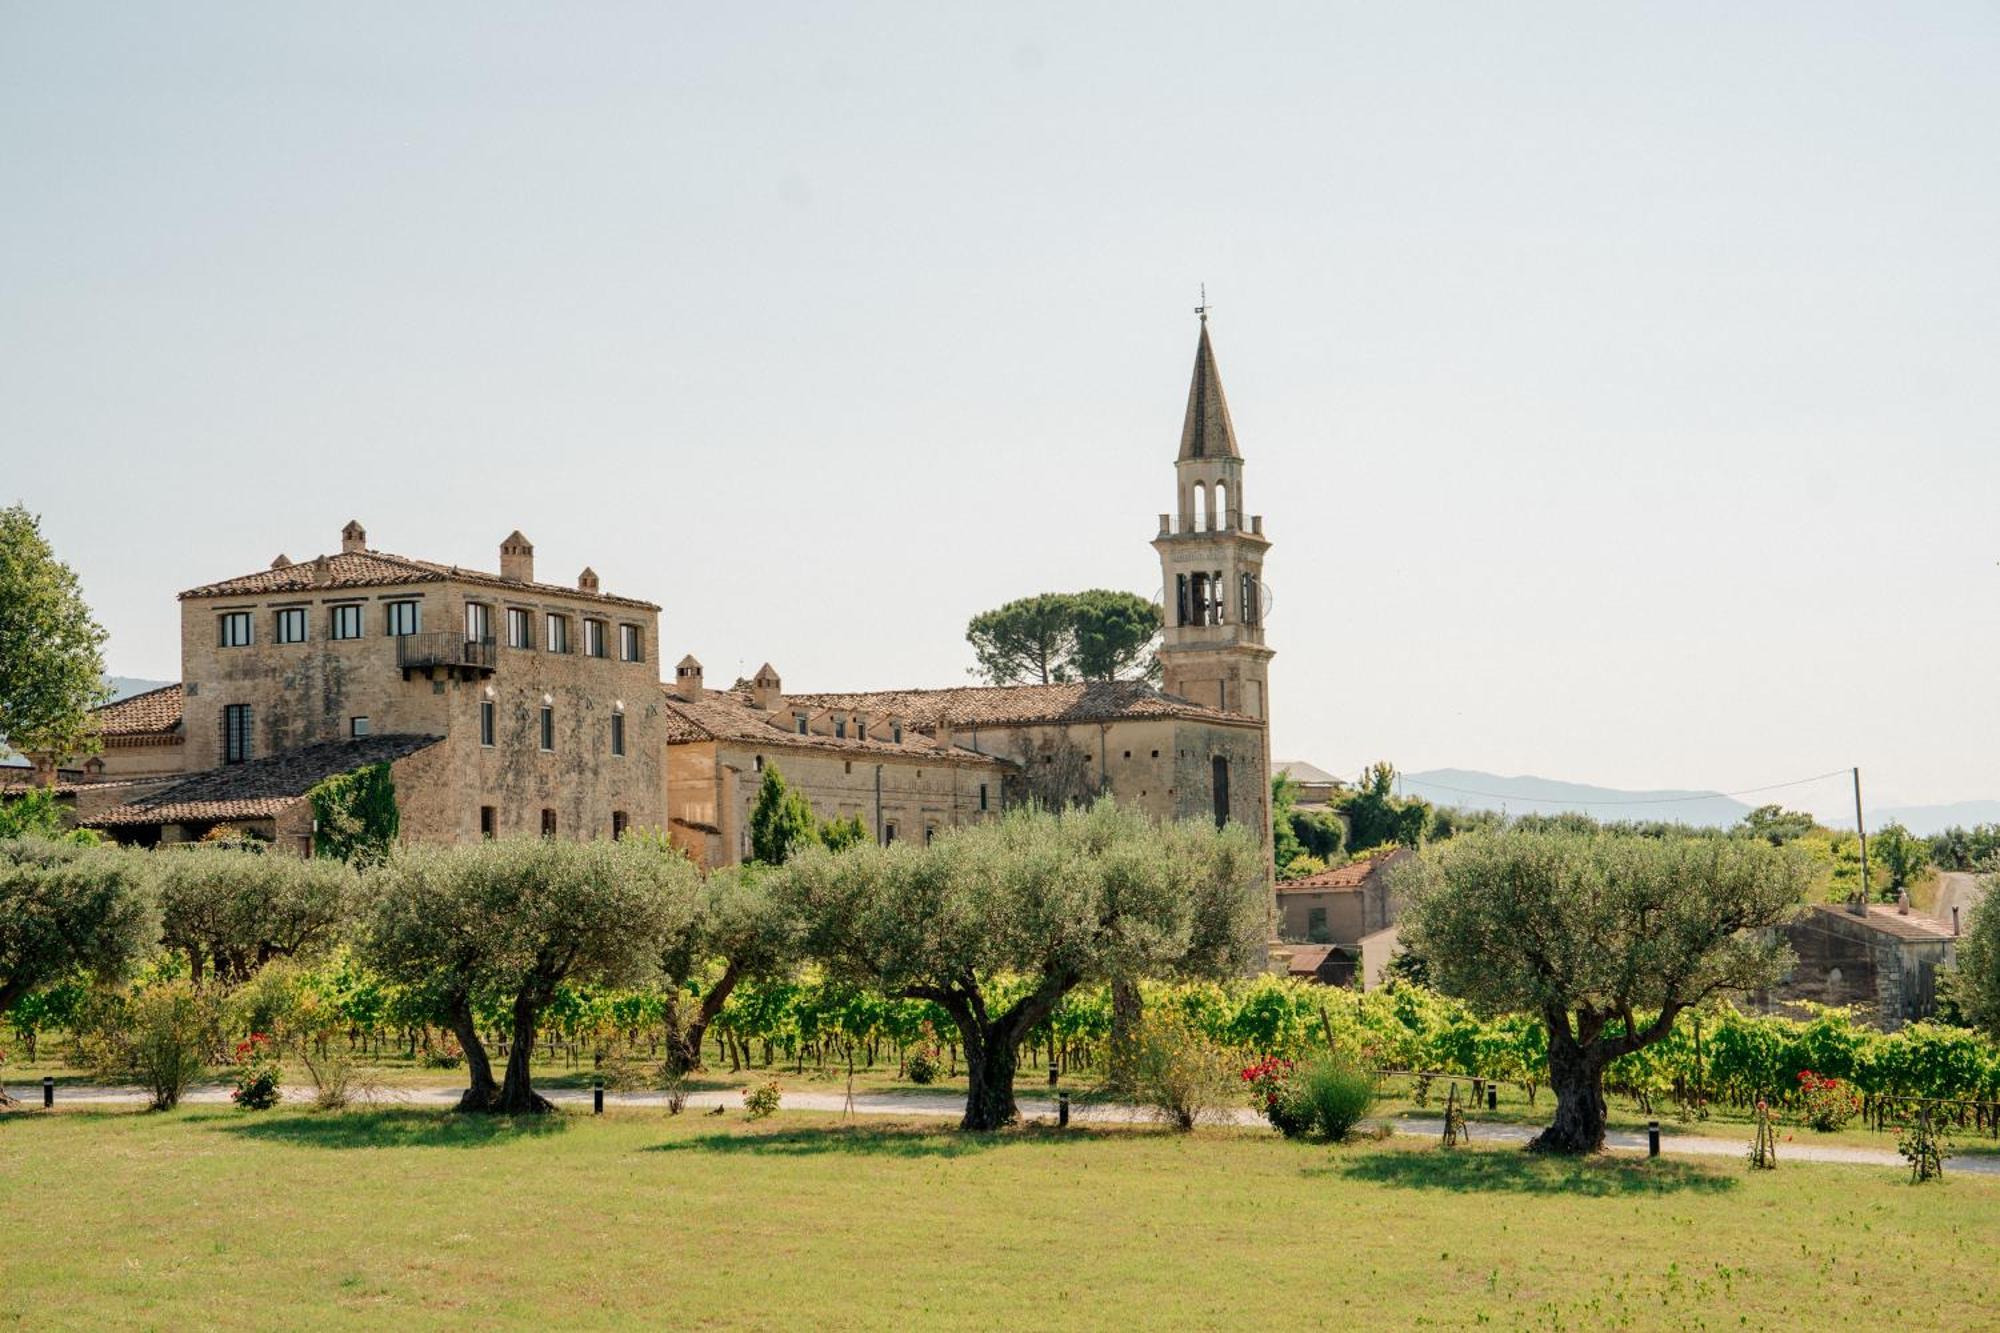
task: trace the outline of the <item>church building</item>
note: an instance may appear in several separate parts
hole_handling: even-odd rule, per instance
[[[934,836],[940,829],[991,817],[1003,806],[1033,799],[1052,806],[1108,794],[1163,819],[1209,818],[1242,823],[1270,844],[1268,662],[1263,517],[1245,513],[1244,470],[1204,313],[1177,457],[1175,513],[1161,514],[1153,543],[1163,570],[1162,688],[1126,681],[787,694],[771,666],[723,691],[703,689],[700,665],[689,658],[667,694],[669,833],[704,865],[730,864],[748,856],[748,818],[766,764],[775,762],[824,819],[859,815],[878,841]]]

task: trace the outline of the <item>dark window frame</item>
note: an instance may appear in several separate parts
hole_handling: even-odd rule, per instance
[[[218,612],[217,644],[223,648],[233,648],[255,646],[254,614],[249,610]]]
[[[254,755],[254,712],[251,704],[225,704],[222,713],[223,739],[223,764],[247,763]]]
[[[309,630],[306,607],[285,607],[276,609],[273,616],[273,628],[274,642],[281,644],[306,643]],[[287,626],[295,627],[297,634],[288,634]]]

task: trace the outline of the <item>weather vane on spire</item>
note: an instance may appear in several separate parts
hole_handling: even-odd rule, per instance
[[[1200,321],[1205,325],[1210,307],[1206,298],[1205,282],[1200,285],[1200,297],[1201,303],[1195,308],[1195,312],[1200,317]]]

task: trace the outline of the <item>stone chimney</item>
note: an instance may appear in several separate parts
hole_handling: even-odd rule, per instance
[[[341,533],[342,541],[341,549],[343,553],[353,553],[367,550],[367,538],[365,530],[357,520],[350,520],[343,528]]]
[[[591,567],[585,567],[578,577],[577,584],[579,590],[585,593],[594,594],[599,593],[600,583],[599,577]]]
[[[271,563],[270,568],[273,570],[281,570],[290,567],[293,562],[283,553],[279,553]]]
[[[316,586],[323,586],[331,581],[330,558],[324,555],[316,556],[311,567],[311,582]]]
[[[753,706],[765,712],[778,712],[783,706],[783,698],[781,680],[774,667],[767,663],[760,667],[752,681],[751,693]]]
[[[504,540],[500,548],[500,574],[503,579],[516,582],[529,583],[534,582],[533,546],[525,536],[517,529]]]
[[[954,729],[950,720],[946,718],[940,718],[931,730],[931,735],[934,741],[940,746],[948,749],[954,745]]]
[[[704,690],[704,670],[702,664],[691,654],[684,657],[676,666],[676,694],[691,700],[700,700]]]

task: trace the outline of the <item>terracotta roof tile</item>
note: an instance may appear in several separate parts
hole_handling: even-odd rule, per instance
[[[193,588],[179,593],[181,599],[325,591],[331,589],[408,585],[449,580],[483,587],[565,597],[654,611],[659,607],[647,601],[579,590],[572,586],[507,580],[493,573],[450,566],[381,551],[365,550],[324,556],[324,579],[317,577],[318,561],[307,560]]]
[[[1163,692],[1145,682],[1113,681],[1010,686],[974,686],[850,693],[788,694],[785,701],[806,708],[846,708],[898,716],[923,727],[945,722],[958,727],[1094,722],[1146,718],[1177,718],[1257,725],[1255,718],[1202,705]]]
[[[1390,852],[1365,860],[1327,869],[1305,877],[1280,882],[1275,886],[1277,892],[1311,892],[1360,888],[1377,873],[1413,854],[1406,848],[1399,848]]]
[[[89,826],[138,825],[269,817],[292,805],[323,779],[370,764],[398,759],[437,743],[437,737],[388,734],[353,740],[323,742],[263,758],[189,775],[138,800],[109,809],[83,822]]]
[[[92,710],[90,716],[99,734],[107,738],[161,735],[178,731],[182,717],[184,692],[181,684],[177,683],[127,697]]]
[[[698,699],[663,688],[667,707],[666,730],[669,744],[724,740],[780,749],[835,751],[851,755],[936,761],[1007,768],[1009,761],[956,745],[947,747],[907,725],[901,741],[797,733],[791,722],[791,710],[775,715],[753,708],[747,697],[733,692],[705,690]],[[787,705],[797,702],[797,696],[786,696]],[[889,710],[875,710],[886,716]]]

